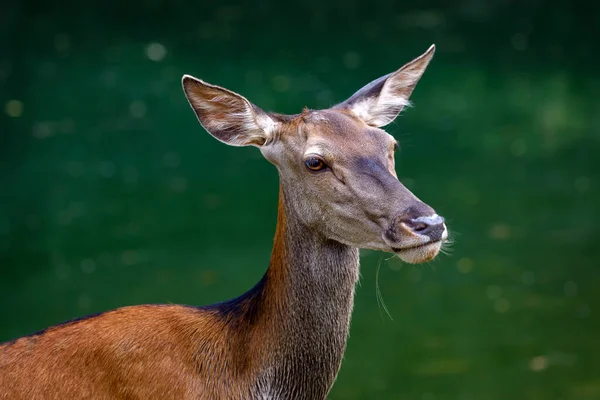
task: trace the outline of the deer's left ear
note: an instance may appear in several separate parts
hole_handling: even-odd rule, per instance
[[[277,123],[265,112],[242,96],[234,92],[216,85],[213,85],[188,75],[183,75],[182,84],[186,96],[191,106],[195,112],[201,125],[215,138],[227,144],[235,146],[245,146],[249,145],[260,146],[268,143],[272,140],[274,131]]]
[[[365,86],[344,102],[334,107],[346,109],[350,111],[360,118],[367,124],[374,127],[382,127],[392,122],[405,106],[409,105],[409,98],[411,94],[433,56],[436,47],[432,45],[424,54],[405,65],[397,71],[379,78]]]

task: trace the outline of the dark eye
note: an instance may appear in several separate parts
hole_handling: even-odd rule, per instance
[[[311,157],[305,160],[305,164],[308,169],[312,171],[320,171],[326,168],[327,168],[327,166],[323,160],[317,157]]]

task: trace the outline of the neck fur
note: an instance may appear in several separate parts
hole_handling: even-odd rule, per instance
[[[358,279],[359,263],[358,249],[325,238],[314,232],[300,221],[295,210],[289,208],[284,190],[280,190],[277,226],[269,269],[261,281],[251,290],[239,298],[221,305],[220,310],[232,314],[231,323],[243,327],[244,335],[240,340],[246,341],[253,350],[255,360],[259,360],[256,381],[256,390],[262,397],[279,398],[324,399],[337,376],[346,345],[356,283]]]
[[[292,209],[285,200],[285,192],[280,190],[279,204],[277,225],[270,265],[265,278],[279,290],[272,294],[282,301],[288,301],[287,307],[299,301],[301,307],[315,311],[313,306],[315,301],[329,303],[337,309],[347,302],[344,299],[352,303],[355,285],[358,278],[359,261],[357,249],[326,238],[319,233],[313,231],[301,222],[296,211]]]

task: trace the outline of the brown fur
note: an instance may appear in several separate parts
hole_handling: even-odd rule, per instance
[[[127,399],[250,398],[252,391],[251,384],[255,380],[256,370],[264,352],[266,315],[260,312],[251,325],[247,323],[247,314],[252,302],[260,303],[260,307],[274,309],[278,306],[269,302],[278,300],[279,296],[265,296],[262,292],[260,298],[250,298],[240,304],[238,312],[229,314],[220,312],[218,307],[204,309],[174,305],[146,305],[120,308],[97,316],[52,327],[40,333],[18,339],[0,346],[0,398],[13,399],[64,399],[68,398]],[[279,266],[285,255],[285,249],[276,247],[272,255],[276,262],[267,275],[274,277],[264,290],[277,290],[276,279],[284,273]],[[284,216],[280,216],[278,226],[283,225]]]
[[[269,268],[261,281],[244,295],[223,303],[199,308],[173,305],[151,305],[127,307],[61,325],[0,345],[0,399],[273,399],[324,400],[336,378],[346,345],[359,267],[358,247],[395,252],[406,262],[424,262],[436,256],[446,231],[444,221],[399,182],[394,169],[394,139],[378,127],[381,123],[392,120],[400,112],[433,54],[433,46],[427,53],[401,69],[366,86],[345,102],[329,110],[313,111],[305,109],[300,115],[286,116],[265,112],[234,92],[185,76],[183,82],[184,90],[201,124],[216,138],[231,145],[251,145],[259,147],[263,155],[280,170],[280,196],[276,234]],[[321,172],[309,171],[304,162],[312,157],[320,157],[327,167]]]
[[[105,313],[99,316],[49,329],[41,334],[22,338],[0,347],[0,379],[1,397],[9,399],[27,399],[44,398],[51,399],[80,398],[106,399],[123,398],[192,398],[202,386],[194,354],[202,347],[213,352],[212,357],[218,358],[226,355],[223,332],[226,327],[222,320],[210,312],[200,312],[193,308],[178,306],[133,306]]]
[[[237,399],[262,398],[261,380],[265,365],[276,365],[278,360],[289,360],[293,373],[299,367],[294,360],[295,346],[288,346],[289,341],[299,343],[284,328],[298,323],[288,311],[298,306],[288,292],[293,284],[288,249],[292,239],[287,225],[283,202],[280,201],[278,220],[270,266],[263,280],[257,287],[240,298],[226,303],[200,308],[172,305],[149,305],[126,307],[84,319],[52,327],[42,332],[0,345],[0,398],[5,399],[199,399]],[[345,343],[345,330],[340,350],[318,395],[311,397],[306,394],[286,395],[275,398],[322,398],[329,389],[337,372]],[[279,375],[286,388],[292,372],[286,370]],[[308,336],[308,345],[319,344]],[[355,277],[351,277],[350,285],[354,285]],[[349,320],[341,325],[348,326]]]

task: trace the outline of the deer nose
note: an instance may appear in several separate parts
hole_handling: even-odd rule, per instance
[[[443,217],[436,214],[428,216],[422,216],[417,218],[407,219],[401,221],[406,227],[415,233],[427,236],[433,241],[443,240],[446,233],[446,228]]]

